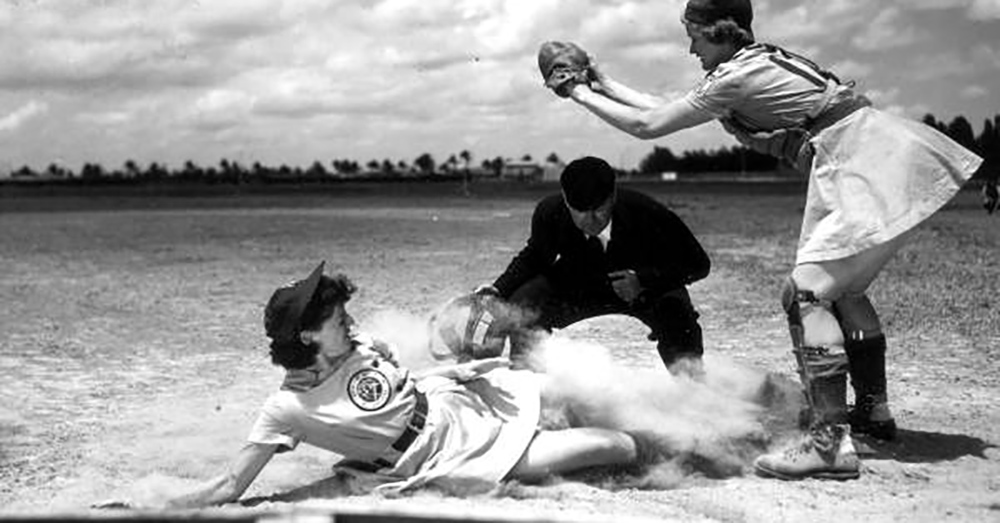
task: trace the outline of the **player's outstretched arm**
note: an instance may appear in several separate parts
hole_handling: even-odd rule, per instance
[[[668,135],[678,131],[712,121],[714,117],[710,114],[693,106],[684,99],[673,100],[651,108],[641,108],[627,105],[597,92],[582,84],[576,84],[570,92],[570,97],[575,101],[614,127],[640,139],[653,139]]]
[[[597,63],[593,56],[590,56],[590,74],[593,79],[592,87],[596,90],[615,101],[625,105],[640,109],[652,109],[667,102],[663,98],[646,93],[638,91],[608,76]]]
[[[165,504],[165,508],[197,508],[224,504],[238,500],[272,457],[279,446],[251,443],[242,448],[228,472],[204,483],[192,491],[168,500]]]

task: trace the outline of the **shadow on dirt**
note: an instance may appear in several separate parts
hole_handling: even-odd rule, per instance
[[[872,457],[879,459],[889,459],[906,463],[930,463],[955,460],[967,456],[987,459],[986,451],[992,448],[998,448],[997,445],[975,437],[959,434],[949,434],[899,429],[895,441],[887,442],[869,438],[858,437],[873,453]]]
[[[239,502],[241,506],[252,507],[267,503],[285,503],[319,499],[333,499],[371,493],[360,489],[347,477],[336,472],[333,476],[287,491],[264,496],[250,497]]]

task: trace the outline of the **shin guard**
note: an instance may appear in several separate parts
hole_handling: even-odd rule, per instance
[[[785,309],[799,373],[810,410],[809,420],[804,420],[811,426],[846,423],[847,419],[846,393],[848,369],[848,357],[841,347],[831,344],[823,346],[809,342],[811,338],[827,338],[821,333],[808,333],[804,320],[804,308],[818,317],[809,323],[814,329],[840,333],[840,328],[830,302],[817,299],[813,292],[799,289],[790,278],[782,295],[782,303]]]

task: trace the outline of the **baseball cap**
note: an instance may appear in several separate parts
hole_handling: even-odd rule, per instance
[[[295,281],[277,289],[272,295],[265,308],[264,326],[267,336],[276,341],[289,341],[297,338],[300,332],[301,317],[314,295],[324,270],[325,261],[319,264],[307,278]]]
[[[736,23],[741,28],[750,31],[753,18],[753,12],[750,0],[688,0],[682,20],[686,22],[702,25],[709,25],[717,21],[729,19]]]
[[[605,202],[613,194],[615,185],[615,172],[608,163],[602,159],[590,156],[586,156],[572,161],[564,169],[560,177],[560,182],[566,202],[573,209],[579,211],[586,211],[595,209]]]

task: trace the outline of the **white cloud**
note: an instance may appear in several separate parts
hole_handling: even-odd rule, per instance
[[[42,115],[47,112],[49,107],[47,103],[32,100],[1,119],[0,120],[0,131],[12,131],[17,129],[29,121]]]
[[[246,120],[252,108],[255,101],[254,97],[244,92],[224,89],[215,89],[206,93],[195,101],[192,109],[191,116],[197,126],[206,129],[222,129],[236,125]]]
[[[983,86],[979,85],[970,85],[965,87],[961,90],[960,95],[965,98],[980,98],[988,96],[991,92]]]
[[[78,120],[86,124],[92,124],[102,126],[120,125],[128,122],[133,119],[133,114],[125,111],[107,111],[109,112],[92,113],[88,112],[79,114],[77,117]]]
[[[870,76],[873,70],[873,65],[855,60],[846,60],[840,62],[834,63],[829,69],[841,79],[846,82],[852,80],[862,80]]]
[[[879,12],[865,27],[864,31],[856,36],[851,41],[856,47],[865,51],[883,51],[891,48],[904,46],[912,43],[918,38],[915,28],[903,25],[900,9],[893,7],[889,7]]]
[[[907,8],[931,10],[958,9],[964,9],[969,18],[975,20],[995,20],[1000,19],[1000,0],[897,0],[894,2],[902,8]]]
[[[969,9],[970,17],[977,20],[1000,20],[1000,0],[973,0]]]

